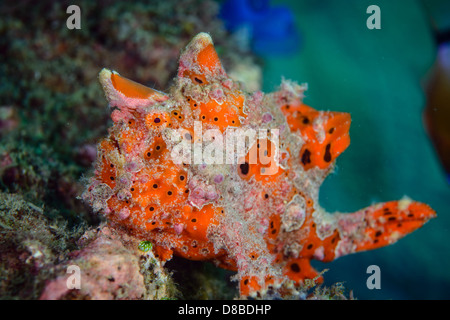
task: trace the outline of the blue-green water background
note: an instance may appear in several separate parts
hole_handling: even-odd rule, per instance
[[[267,92],[275,90],[282,77],[310,84],[305,102],[317,109],[350,112],[352,116],[351,145],[338,159],[336,172],[327,178],[320,192],[320,204],[329,211],[352,212],[376,202],[400,199],[405,195],[428,204],[437,211],[438,217],[417,231],[389,247],[347,256],[328,264],[314,264],[318,269],[329,268],[325,276],[327,284],[344,281],[346,287],[353,290],[355,296],[360,299],[450,299],[450,188],[445,179],[444,173],[424,127],[422,114],[426,103],[424,83],[437,54],[429,17],[422,2],[412,0],[404,1],[330,0],[314,1],[306,0],[278,1],[271,3],[288,5],[295,14],[296,23],[302,35],[301,51],[288,57],[267,57],[265,61],[263,90]],[[367,6],[377,4],[381,10],[381,30],[369,30],[366,26]],[[366,285],[368,265],[377,264],[381,270],[381,290],[369,290]],[[442,19],[447,17],[450,25],[450,1],[432,1],[440,8],[436,14]]]

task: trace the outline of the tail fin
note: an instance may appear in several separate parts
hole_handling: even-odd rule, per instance
[[[428,205],[410,200],[409,198],[405,198],[399,201],[393,201],[381,204],[374,205],[351,214],[340,214],[338,218],[338,227],[340,232],[341,240],[336,249],[336,258],[343,255],[355,252],[374,249],[389,245],[395,242],[406,235],[421,227],[429,220],[435,217],[436,213]]]

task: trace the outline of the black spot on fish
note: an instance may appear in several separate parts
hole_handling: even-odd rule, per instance
[[[298,273],[301,271],[301,270],[298,264],[296,263],[292,263],[290,267],[293,272]]]
[[[249,164],[246,162],[242,164],[241,163],[240,168],[241,172],[243,175],[247,175],[249,172]]]
[[[311,152],[307,149],[305,149],[304,153],[303,153],[301,161],[303,165],[307,165],[307,164],[311,163]]]
[[[332,158],[330,151],[331,145],[332,144],[327,144],[325,151],[324,160],[326,162],[331,162]]]

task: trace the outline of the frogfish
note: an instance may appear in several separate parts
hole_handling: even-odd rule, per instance
[[[94,172],[88,179],[82,198],[106,218],[109,224],[126,232],[135,238],[152,242],[154,255],[162,262],[170,260],[174,255],[193,260],[210,261],[219,267],[235,271],[240,297],[264,297],[267,292],[289,293],[310,278],[322,283],[323,277],[310,264],[312,259],[328,262],[348,254],[387,246],[420,227],[436,215],[430,206],[407,198],[372,205],[353,213],[328,213],[319,204],[319,188],[326,177],[334,170],[336,159],[349,145],[350,114],[343,112],[318,111],[302,102],[307,86],[283,79],[278,91],[267,94],[260,91],[247,93],[240,82],[228,78],[208,33],[201,33],[194,37],[181,54],[177,74],[167,94],[132,81],[111,70],[101,69],[99,80],[112,110],[111,116],[113,123],[106,137],[98,143]]]

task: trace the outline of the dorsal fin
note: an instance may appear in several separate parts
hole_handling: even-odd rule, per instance
[[[201,85],[209,82],[209,79],[219,76],[224,76],[226,75],[213,44],[211,37],[206,33],[200,33],[193,38],[182,53],[179,62],[178,77],[183,78],[190,78],[193,82]]]
[[[139,107],[147,107],[159,102],[165,101],[169,97],[163,93],[145,86],[123,77],[116,72],[104,68],[99,75],[99,80],[105,93],[107,99],[111,106],[120,108],[135,109]]]

